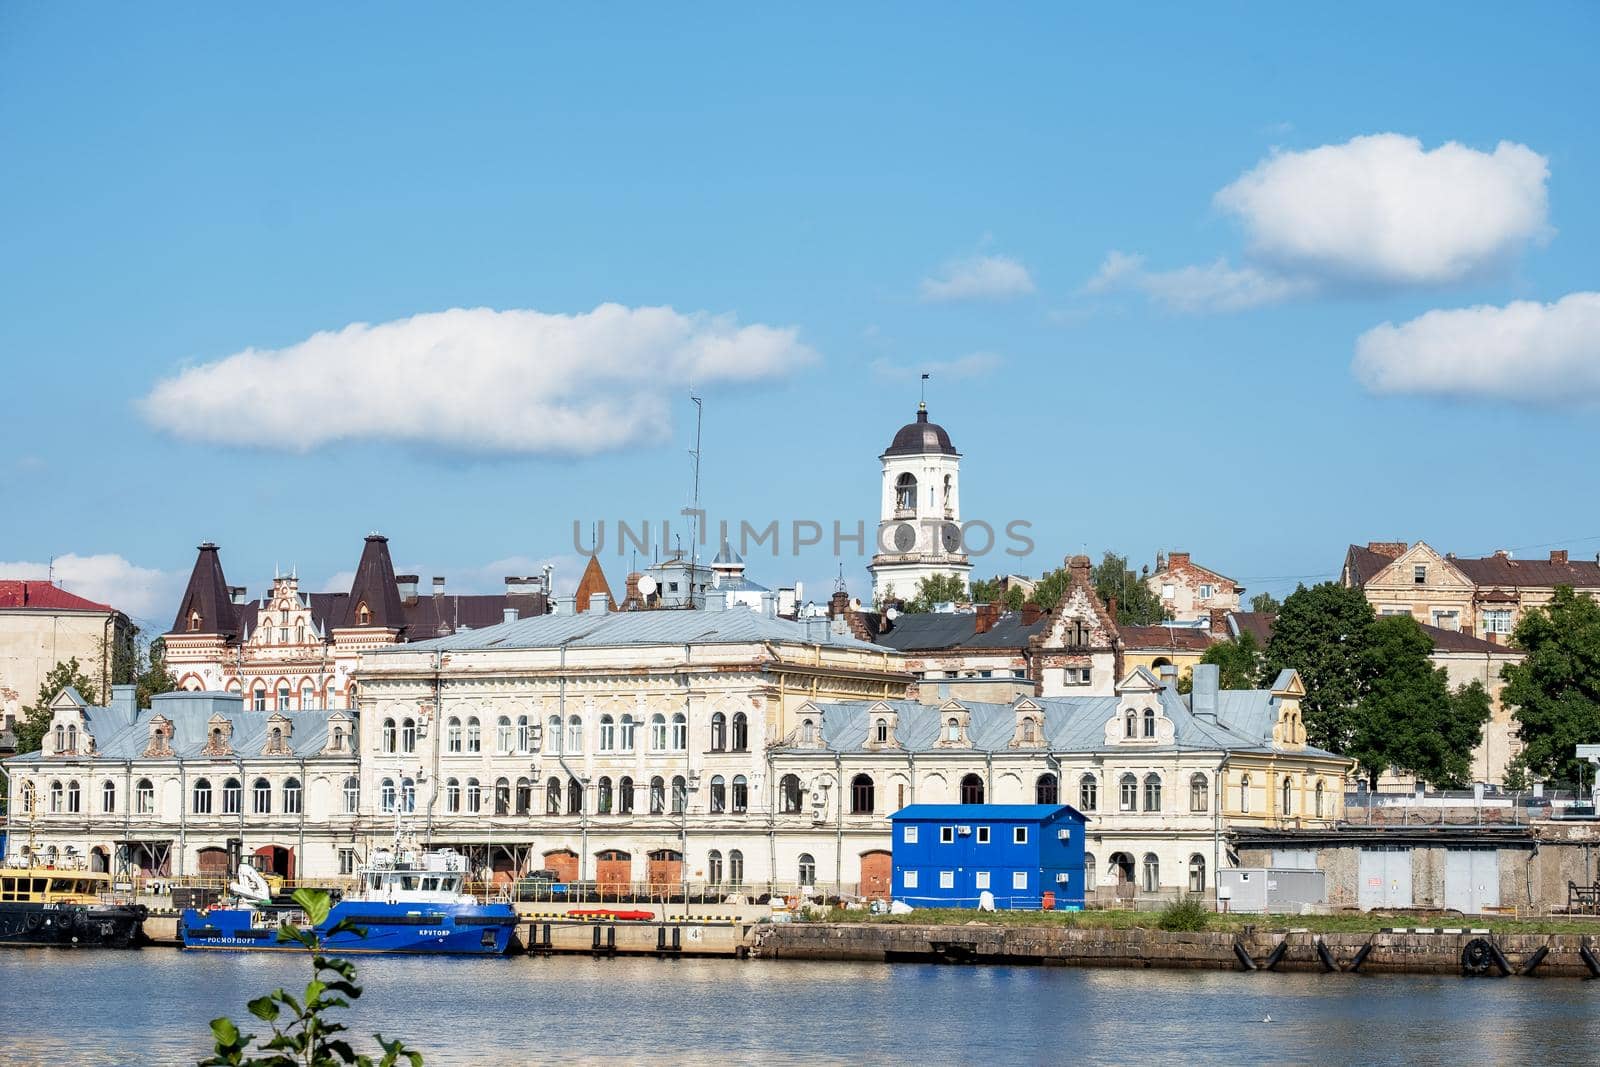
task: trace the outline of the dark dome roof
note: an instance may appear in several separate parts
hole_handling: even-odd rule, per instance
[[[948,434],[943,427],[929,421],[925,405],[920,405],[915,421],[904,426],[896,433],[885,455],[918,455],[935,454],[958,455],[951,442]]]

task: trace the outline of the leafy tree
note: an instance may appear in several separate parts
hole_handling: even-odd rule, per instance
[[[1281,609],[1282,605],[1278,599],[1268,592],[1262,592],[1257,594],[1250,599],[1251,612],[1267,614],[1275,614]]]
[[[97,690],[81,669],[78,660],[74,657],[53,667],[42,683],[36,704],[25,708],[15,727],[18,754],[39,750],[49,727],[52,716],[50,705],[65,688],[74,687],[85,700],[92,704],[98,703]]]
[[[1006,609],[1012,611],[1019,611],[1026,599],[1020,586],[1015,585],[1002,589],[1001,578],[996,578],[974,580],[971,584],[970,599],[973,604],[990,604],[998,602]]]
[[[967,590],[961,578],[954,574],[936,574],[918,581],[915,596],[902,605],[902,610],[908,613],[925,613],[933,610],[938,603],[967,601]]]
[[[1264,678],[1270,678],[1288,667],[1298,671],[1308,691],[1302,705],[1308,738],[1311,744],[1340,753],[1347,752],[1357,732],[1357,710],[1364,693],[1372,661],[1366,653],[1375,616],[1363,592],[1330,581],[1310,587],[1300,586],[1282,603],[1265,654]]]
[[[1460,787],[1471,779],[1471,755],[1490,713],[1489,695],[1477,681],[1452,693],[1444,670],[1431,663],[1432,641],[1410,615],[1378,617],[1369,627],[1364,655],[1366,686],[1355,717],[1353,735],[1345,753],[1356,758],[1374,788],[1380,775],[1391,767],[1439,785]]]
[[[1219,669],[1221,689],[1245,690],[1253,689],[1261,684],[1264,671],[1264,653],[1253,634],[1248,631],[1242,631],[1237,638],[1215,643],[1208,648],[1201,658],[1200,663],[1216,665]]]
[[[1035,586],[1032,598],[1045,612],[1052,611],[1070,586],[1070,576],[1067,568],[1057,568],[1042,575]]]
[[[1117,605],[1115,622],[1119,625],[1149,625],[1166,619],[1169,614],[1155,591],[1151,590],[1143,578],[1129,567],[1126,557],[1107,551],[1100,562],[1091,572],[1091,581],[1102,602],[1108,605],[1114,597]]]
[[[299,999],[282,988],[248,1002],[249,1013],[272,1026],[272,1036],[256,1045],[256,1035],[242,1033],[238,1025],[225,1016],[212,1020],[210,1026],[215,1041],[213,1055],[200,1063],[202,1067],[295,1067],[354,1064],[364,1067],[391,1067],[404,1061],[415,1067],[423,1065],[423,1057],[399,1040],[385,1040],[380,1033],[373,1036],[382,1050],[381,1059],[357,1053],[346,1038],[339,1036],[349,1028],[327,1017],[335,1009],[346,1008],[363,993],[355,981],[357,970],[352,962],[322,955],[323,939],[313,929],[326,920],[332,902],[326,891],[299,889],[292,896],[309,918],[311,928],[303,931],[285,921],[276,934],[279,943],[297,942],[311,954],[312,978]],[[345,918],[329,929],[326,936],[349,931],[365,937],[365,930]]]
[[[138,688],[137,697],[139,707],[149,707],[152,696],[177,690],[177,680],[168,667],[165,660],[164,643],[159,637],[142,645],[139,669],[134,681]]]
[[[1525,746],[1519,758],[1526,773],[1538,778],[1578,781],[1582,771],[1573,751],[1578,744],[1600,742],[1600,604],[1568,587],[1557,587],[1550,605],[1524,614],[1511,637],[1514,645],[1525,652],[1523,663],[1506,665],[1501,672],[1506,683],[1501,699],[1517,708],[1518,736]]]

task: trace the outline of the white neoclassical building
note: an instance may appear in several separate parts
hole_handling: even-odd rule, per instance
[[[972,567],[963,544],[960,504],[960,457],[943,426],[930,422],[925,404],[919,404],[915,420],[899,429],[880,459],[882,470],[880,512],[875,553],[869,566],[875,603],[882,604],[891,599],[909,600],[915,595],[920,581],[933,576],[953,574],[966,584]]]

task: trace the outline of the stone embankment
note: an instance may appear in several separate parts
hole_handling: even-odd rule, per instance
[[[930,961],[1081,966],[1415,973],[1600,977],[1600,950],[1589,935],[1520,934],[1504,935],[1481,932],[1396,932],[1319,934],[1308,932],[1169,932],[1160,930],[1030,926],[790,923],[753,926],[747,942],[752,958],[882,961]]]

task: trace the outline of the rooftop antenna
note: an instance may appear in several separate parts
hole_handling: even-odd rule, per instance
[[[834,587],[834,593],[842,593],[847,591],[847,586],[843,571],[842,561],[839,565],[838,574]]]
[[[700,534],[700,503],[699,492],[703,411],[703,400],[691,391],[690,398],[696,407],[696,431],[695,446],[691,453],[694,462],[693,489],[693,525],[691,541],[691,565],[688,578],[689,592],[688,606],[692,610],[695,606],[695,586],[697,570],[697,551]]]

